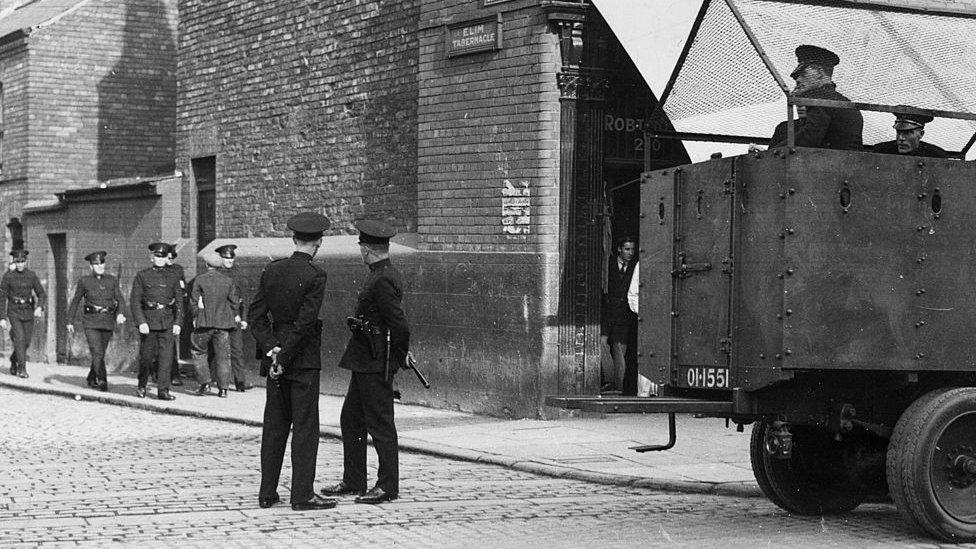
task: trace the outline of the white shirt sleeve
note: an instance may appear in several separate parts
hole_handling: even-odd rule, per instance
[[[639,291],[638,293],[640,275],[639,270],[639,262],[634,265],[633,274],[628,291],[627,297],[629,308],[636,314],[638,314],[639,300]]]

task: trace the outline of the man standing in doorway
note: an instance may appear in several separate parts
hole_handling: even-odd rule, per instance
[[[395,229],[386,223],[365,219],[354,224],[360,233],[359,242],[364,263],[369,267],[369,273],[359,294],[355,316],[350,318],[349,325],[353,332],[338,366],[353,371],[340,417],[344,455],[343,479],[340,483],[322,490],[325,495],[359,494],[355,503],[376,504],[397,499],[399,491],[398,440],[394,419],[393,374],[404,364],[409,348],[410,329],[402,307],[403,288],[399,274],[389,258],[389,239],[395,235]],[[371,435],[379,460],[377,483],[366,492],[366,435]]]
[[[603,313],[605,334],[609,345],[614,366],[614,372],[610,375],[605,374],[605,382],[610,383],[620,383],[622,396],[637,396],[636,336],[637,328],[637,316],[631,309],[628,302],[628,293],[637,263],[636,258],[637,243],[633,236],[624,236],[617,239],[614,256],[609,260],[607,279],[607,292],[604,299]]]
[[[171,363],[175,347],[174,340],[181,332],[184,311],[183,306],[183,295],[178,281],[166,269],[170,247],[167,243],[158,242],[150,245],[152,266],[137,273],[133,281],[130,299],[132,313],[140,334],[140,359],[136,394],[141,398],[146,397],[146,388],[153,363],[158,364],[158,391],[157,395],[160,400],[175,400],[170,391]]]
[[[46,293],[37,276],[34,272],[26,268],[28,251],[22,249],[11,251],[13,269],[6,271],[0,281],[0,327],[9,331],[14,350],[10,358],[11,362],[10,374],[23,378],[29,378],[26,368],[27,352],[33,333],[34,319],[43,317],[43,303],[46,299]]]
[[[234,267],[237,246],[233,244],[227,244],[216,248],[215,252],[220,256],[222,264],[219,272],[229,277],[234,282],[239,298],[239,315],[241,320],[230,332],[230,351],[232,374],[236,391],[243,392],[254,387],[247,381],[244,357],[243,331],[248,329],[247,316],[247,309],[248,297],[245,292],[244,287],[247,282],[241,274],[240,269]]]
[[[313,489],[319,437],[319,395],[321,364],[321,322],[319,318],[327,276],[325,271],[312,262],[322,242],[323,232],[331,226],[326,216],[311,212],[303,212],[290,218],[286,225],[293,233],[294,252],[290,257],[271,262],[263,272],[249,312],[249,319],[258,348],[265,358],[262,362],[262,375],[268,375],[261,447],[261,482],[259,492],[259,506],[266,509],[281,500],[277,490],[288,437],[292,431],[292,481],[290,501],[293,510],[320,510],[336,507],[336,500],[319,497]]]
[[[91,356],[91,365],[87,380],[88,386],[104,392],[108,390],[105,353],[117,325],[125,324],[125,317],[122,312],[126,308],[117,278],[105,273],[105,251],[97,251],[86,256],[85,260],[89,262],[91,273],[78,280],[76,289],[67,314],[68,321],[67,330],[70,335],[75,333],[74,321],[77,317],[79,307],[83,305],[83,316],[82,323]]]

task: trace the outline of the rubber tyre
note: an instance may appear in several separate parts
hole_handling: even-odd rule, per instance
[[[841,514],[851,511],[861,503],[863,496],[857,489],[858,483],[853,481],[845,465],[843,445],[834,441],[827,431],[811,427],[793,427],[793,451],[791,459],[783,460],[769,455],[765,449],[765,436],[770,427],[764,420],[754,424],[750,445],[750,454],[754,475],[760,487],[769,500],[781,508],[795,515],[830,515]]]
[[[950,450],[953,443],[949,439],[968,440],[969,447],[976,447],[976,431],[971,428],[976,417],[976,387],[938,389],[924,395],[909,406],[897,422],[889,446],[886,465],[889,490],[897,508],[911,523],[936,538],[957,543],[961,542],[976,541],[976,505],[968,507],[966,501],[976,502],[976,484],[961,489],[950,488],[932,477],[945,468],[945,457],[939,453]],[[956,500],[955,513],[946,509],[940,499],[948,495]],[[965,427],[960,434],[959,426]]]

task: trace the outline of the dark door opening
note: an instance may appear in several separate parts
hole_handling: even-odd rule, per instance
[[[62,233],[48,234],[49,244],[51,248],[54,268],[53,285],[49,290],[53,298],[53,324],[55,344],[56,360],[60,363],[66,363],[68,359],[69,346],[68,346],[66,326],[68,273],[66,235]],[[49,318],[48,327],[52,325],[51,318]]]
[[[201,250],[208,244],[216,238],[216,202],[215,198],[216,178],[216,164],[214,156],[192,159],[191,163],[197,190],[197,249]]]

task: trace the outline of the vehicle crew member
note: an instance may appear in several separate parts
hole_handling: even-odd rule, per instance
[[[67,315],[68,320],[67,330],[70,335],[75,331],[74,321],[77,317],[80,307],[83,311],[82,323],[91,356],[91,365],[87,380],[88,386],[104,391],[108,390],[105,354],[108,345],[113,335],[115,326],[124,324],[125,318],[123,313],[125,306],[119,283],[114,276],[106,274],[105,258],[108,252],[99,251],[88,254],[84,259],[89,262],[91,273],[79,279]]]
[[[289,432],[292,431],[292,483],[290,501],[293,510],[318,510],[336,507],[336,500],[319,497],[313,489],[319,437],[319,389],[321,365],[321,322],[318,317],[324,294],[326,271],[311,262],[322,243],[322,233],[330,227],[330,221],[324,216],[311,212],[302,212],[290,218],[286,226],[293,231],[294,252],[290,257],[272,262],[264,269],[249,311],[249,322],[260,353],[264,356],[261,374],[271,376],[267,383],[261,447],[261,483],[259,491],[259,506],[265,509],[280,501],[277,489]]]
[[[399,493],[398,441],[394,418],[393,374],[404,364],[409,347],[409,325],[401,305],[403,290],[400,275],[389,259],[389,240],[395,233],[394,227],[380,221],[364,220],[354,224],[360,233],[359,242],[364,263],[369,267],[369,273],[359,294],[355,317],[350,323],[353,333],[338,366],[353,371],[340,416],[344,457],[343,479],[340,483],[322,490],[325,495],[357,494],[356,503],[375,504],[396,499]],[[379,460],[377,481],[374,487],[364,493],[367,484],[366,469],[366,435],[371,435]]]
[[[624,236],[617,239],[616,254],[608,262],[607,292],[604,298],[603,314],[604,318],[604,327],[614,364],[614,371],[612,375],[606,375],[605,378],[612,378],[612,383],[619,383],[622,396],[636,396],[638,389],[638,374],[636,358],[637,315],[631,310],[628,300],[628,293],[637,263],[636,258],[636,238],[629,236]]]
[[[806,109],[806,116],[803,123],[795,128],[795,146],[848,150],[860,150],[862,146],[863,118],[859,110],[830,107],[817,107],[811,106]],[[796,83],[793,93],[795,97],[842,101],[850,101],[847,97],[836,91],[836,84],[832,81],[834,67],[839,64],[840,58],[835,53],[820,47],[809,45],[800,45],[795,51],[799,63],[791,74]]]
[[[239,308],[240,299],[233,281],[217,269],[223,265],[221,258],[216,254],[208,254],[205,259],[209,270],[194,279],[190,297],[190,308],[193,325],[191,337],[192,353],[196,368],[197,378],[200,384],[196,394],[203,395],[209,394],[211,378],[208,360],[208,348],[213,345],[216,368],[219,397],[226,399],[231,376],[230,369],[230,333],[240,321]]]
[[[13,352],[10,357],[11,363],[10,374],[24,378],[29,378],[26,368],[27,352],[33,333],[34,319],[43,317],[43,303],[46,299],[46,293],[37,276],[34,272],[26,268],[28,251],[21,249],[10,251],[13,263],[13,269],[8,270],[0,280],[0,327],[10,331],[10,336],[13,346]]]
[[[174,338],[180,334],[184,314],[182,295],[178,280],[166,269],[168,255],[171,251],[169,244],[159,242],[149,245],[153,266],[137,273],[133,281],[130,299],[131,310],[140,334],[140,359],[138,377],[137,397],[146,397],[146,387],[153,364],[158,363],[158,391],[157,395],[160,400],[176,400],[169,391],[171,370],[167,365],[171,364],[175,347]]]
[[[166,270],[172,277],[178,281],[180,292],[180,298],[185,311],[187,306],[187,286],[185,276],[185,271],[182,265],[174,262],[178,256],[176,250],[176,244],[170,244],[166,265]],[[172,357],[170,366],[171,370],[171,385],[176,386],[183,386],[182,375],[179,367],[180,345],[180,339],[177,335],[174,339],[173,343],[175,347]]]
[[[786,120],[777,125],[770,140],[769,149],[787,146],[787,133],[788,129]],[[797,117],[794,122],[794,132],[798,131],[805,122],[806,114],[806,107],[798,104],[796,108]],[[750,146],[750,152],[759,149],[754,146]]]
[[[215,249],[222,261],[221,272],[233,280],[240,298],[239,309],[238,309],[241,320],[230,332],[230,359],[234,384],[237,391],[243,392],[254,387],[247,381],[244,355],[243,332],[248,329],[247,316],[247,306],[248,300],[245,291],[247,281],[239,269],[234,267],[237,246],[233,244],[226,244]]]
[[[895,114],[896,120],[893,127],[896,131],[896,140],[884,142],[875,145],[872,150],[878,153],[938,158],[947,158],[948,154],[944,149],[921,140],[925,132],[925,125],[935,119],[929,115],[900,112]]]

